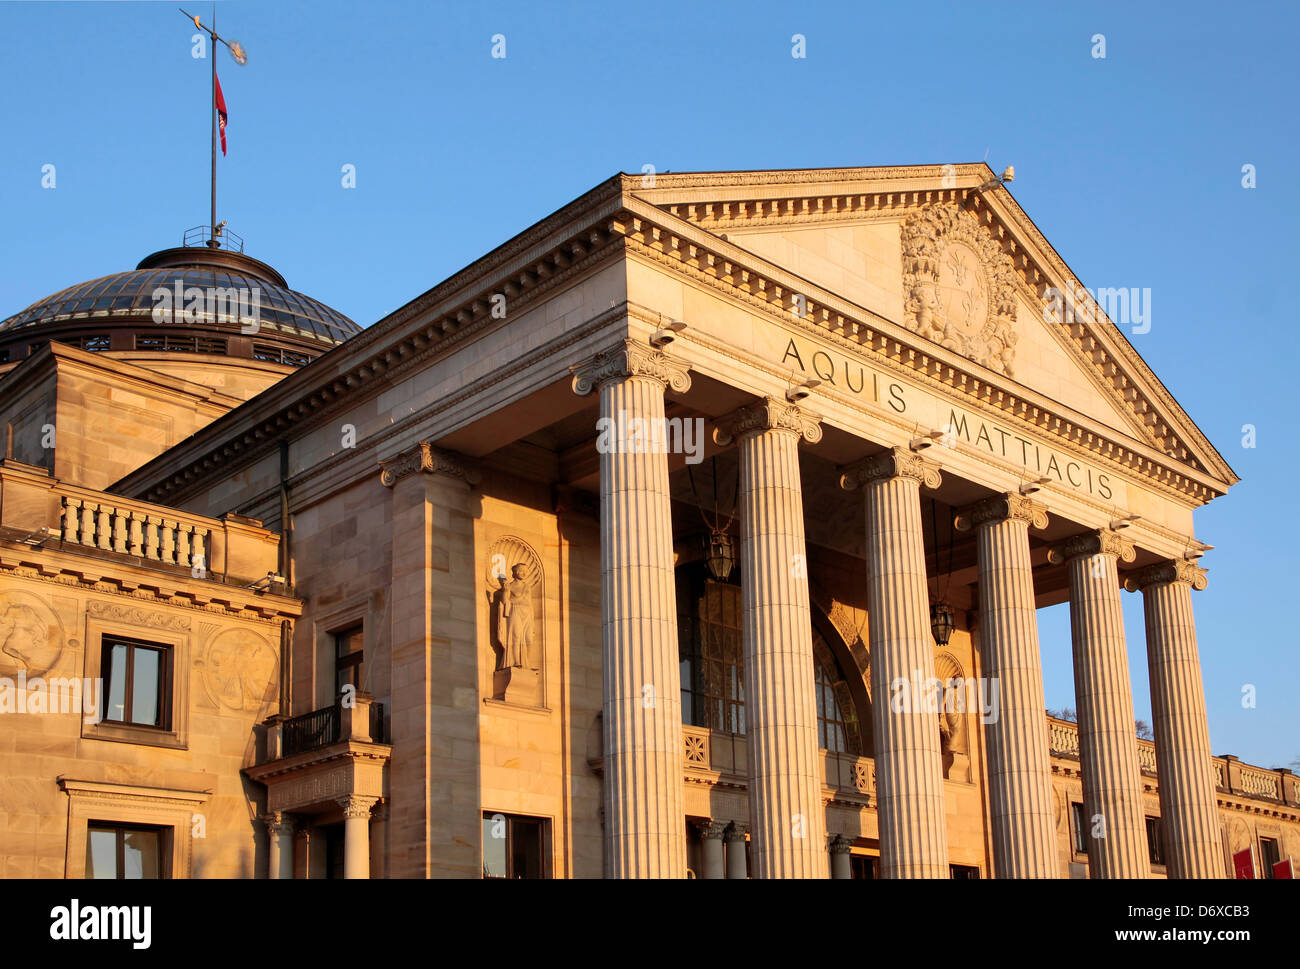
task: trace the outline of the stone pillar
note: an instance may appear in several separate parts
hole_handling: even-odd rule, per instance
[[[1043,508],[1016,492],[994,496],[961,511],[955,522],[960,530],[976,529],[977,541],[981,649],[985,674],[996,686],[999,706],[995,718],[986,726],[994,871],[998,878],[1049,878],[1060,876],[1055,835],[1055,803],[1050,784],[1050,758],[1044,720],[1045,703],[1029,542],[1029,527],[1045,528],[1048,520]]]
[[[868,458],[844,470],[840,482],[847,490],[860,486],[866,495],[868,612],[877,798],[881,853],[881,877],[948,878],[949,872],[940,742],[935,713],[913,709],[912,696],[921,695],[935,675],[934,644],[929,624],[929,607],[919,487],[937,488],[941,480],[937,466],[905,448],[896,447]],[[895,695],[908,703],[890,702]]]
[[[834,834],[828,840],[828,848],[830,856],[830,870],[832,879],[852,879],[852,872],[850,858],[851,853],[852,839],[840,834]]]
[[[370,846],[369,829],[371,809],[377,798],[349,795],[338,799],[345,818],[344,871],[344,879],[368,879],[370,875]]]
[[[293,853],[294,837],[293,823],[289,816],[280,812],[270,812],[264,819],[269,836],[268,871],[266,876],[270,879],[292,879],[294,875],[294,857]]]
[[[1169,878],[1226,878],[1206,709],[1190,591],[1207,587],[1206,571],[1187,561],[1171,560],[1148,566],[1125,578],[1125,588],[1143,593],[1149,674],[1161,812],[1168,845],[1167,872]]]
[[[701,839],[701,870],[699,877],[705,879],[721,879],[725,877],[724,862],[724,845],[723,840],[727,825],[726,821],[710,820],[699,820],[694,823]]]
[[[606,874],[610,877],[684,878],[686,867],[682,734],[677,619],[667,454],[660,449],[643,447],[645,435],[664,430],[664,391],[685,392],[691,384],[687,369],[664,354],[628,340],[574,370],[573,388],[580,396],[598,389],[600,402],[599,437],[602,599],[604,776]]]
[[[1144,878],[1149,876],[1141,780],[1116,560],[1130,561],[1136,556],[1132,545],[1114,531],[1105,528],[1073,537],[1049,550],[1049,561],[1067,564],[1070,587],[1070,609],[1081,773],[1088,838],[1089,874],[1091,878]],[[1105,833],[1101,838],[1091,835],[1094,828]]]
[[[815,676],[798,449],[801,438],[814,443],[822,438],[819,423],[788,403],[769,398],[719,421],[714,437],[719,446],[738,441],[741,531],[740,569],[742,585],[746,723],[754,875],[759,878],[827,878],[822,770],[819,762]]]
[[[389,770],[391,844],[399,846],[391,856],[390,875],[401,878],[481,877],[481,858],[477,746],[479,710],[463,701],[466,694],[479,693],[476,582],[473,524],[468,507],[471,487],[479,475],[457,455],[419,441],[416,446],[381,463],[381,483],[391,490],[391,562],[389,650],[391,677],[390,737],[392,748]],[[448,736],[466,742],[453,745]]]
[[[738,822],[732,822],[727,828],[725,833],[726,855],[726,879],[744,879],[748,877],[748,865],[746,852],[748,825]]]

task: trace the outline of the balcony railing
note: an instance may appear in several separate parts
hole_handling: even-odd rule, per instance
[[[64,541],[92,548],[133,555],[151,561],[189,568],[197,566],[207,569],[210,559],[207,537],[211,529],[204,523],[162,515],[157,507],[147,509],[136,505],[85,500],[65,495],[62,499],[62,534]]]
[[[338,742],[340,738],[341,710],[340,705],[337,704],[286,720],[283,725],[283,756],[288,757],[296,754],[329,746]]]

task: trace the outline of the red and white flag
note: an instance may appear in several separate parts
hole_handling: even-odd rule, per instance
[[[219,79],[214,73],[215,82],[215,105],[219,119],[219,125],[221,148],[223,156],[226,155],[226,140],[227,110]]]

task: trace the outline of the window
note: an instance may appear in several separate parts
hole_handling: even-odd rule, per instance
[[[737,585],[715,581],[690,566],[678,570],[679,664],[683,723],[738,734],[746,733],[741,588]],[[815,626],[812,630],[819,746],[832,752],[860,753],[860,729],[849,686],[824,637]]]
[[[1164,865],[1164,834],[1162,820],[1158,817],[1146,817],[1146,832],[1149,860],[1152,865]]]
[[[482,861],[484,878],[546,878],[547,821],[541,819],[484,813],[482,821]]]
[[[683,580],[684,587],[679,594],[679,606],[684,612],[679,621],[679,658],[681,677],[683,722],[726,732],[742,734],[746,732],[744,701],[744,673],[742,648],[740,587],[696,578]]]
[[[156,879],[168,877],[166,871],[167,846],[165,828],[134,825],[115,825],[92,820],[87,826],[87,839],[85,877],[91,879]]]
[[[952,864],[950,866],[950,875],[951,879],[978,879],[980,874],[980,869],[976,866],[971,866]]]
[[[1073,850],[1077,853],[1087,853],[1087,827],[1083,803],[1073,802],[1071,806],[1072,830]]]
[[[1273,866],[1277,864],[1280,859],[1278,841],[1272,838],[1260,838],[1261,874],[1263,878],[1274,878]]]
[[[344,691],[344,687],[350,684],[359,692],[365,690],[364,664],[363,627],[357,626],[334,634],[335,646],[335,690],[336,696]]]
[[[104,681],[105,707],[102,718],[107,722],[170,729],[170,649],[163,645],[106,637],[104,641],[104,654],[101,668]]]
[[[850,858],[851,879],[879,879],[879,858],[875,856],[852,854]]]

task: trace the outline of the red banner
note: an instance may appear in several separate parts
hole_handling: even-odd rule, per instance
[[[1239,879],[1255,879],[1252,849],[1249,847],[1233,854],[1234,878]]]
[[[226,140],[227,110],[223,94],[218,77],[214,73],[215,89],[215,104],[219,119],[219,130],[222,155],[226,156]]]
[[[1272,867],[1272,877],[1275,879],[1294,879],[1294,868],[1292,860],[1288,858],[1275,863]]]

